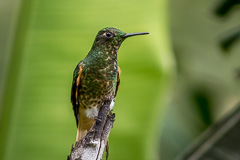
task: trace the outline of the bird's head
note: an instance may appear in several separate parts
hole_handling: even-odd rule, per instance
[[[118,50],[122,43],[126,38],[138,35],[150,34],[146,32],[134,33],[126,33],[118,29],[111,27],[106,27],[99,31],[95,39],[93,46],[95,48],[100,48],[104,47],[106,49],[114,49]]]

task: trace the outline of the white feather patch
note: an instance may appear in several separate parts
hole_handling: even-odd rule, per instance
[[[115,102],[113,99],[110,105],[110,111],[113,109]]]
[[[90,109],[86,109],[85,112],[86,117],[90,118],[94,118],[98,116],[98,112],[99,112],[97,108],[98,107],[93,107]],[[112,100],[110,106],[110,111],[113,109],[115,102],[116,101]]]
[[[97,107],[93,107],[90,109],[86,109],[85,112],[86,117],[90,118],[94,118],[98,116],[98,111]]]

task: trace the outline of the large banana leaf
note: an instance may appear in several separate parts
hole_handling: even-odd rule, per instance
[[[73,71],[77,63],[85,57],[91,46],[98,30],[111,25],[126,32],[151,32],[151,35],[135,37],[125,41],[120,49],[118,57],[122,72],[121,83],[114,110],[116,114],[116,120],[110,136],[110,159],[118,160],[127,159],[156,159],[155,155],[157,136],[155,137],[158,128],[159,116],[167,96],[166,92],[171,82],[174,71],[174,63],[168,37],[166,1],[157,1],[153,0],[145,1],[125,1],[115,1],[105,0],[101,1],[57,0],[22,0],[17,26],[14,46],[6,79],[4,94],[2,102],[1,123],[1,152],[0,157],[5,160],[19,159],[30,160],[65,159],[70,152],[71,144],[75,142],[76,130],[75,121],[71,107],[70,98],[70,91]]]

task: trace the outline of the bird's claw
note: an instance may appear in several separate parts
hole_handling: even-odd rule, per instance
[[[101,117],[97,116],[94,117],[94,118],[97,122],[101,122],[102,121]]]
[[[94,132],[96,130],[93,129],[93,125],[89,130],[89,132]]]

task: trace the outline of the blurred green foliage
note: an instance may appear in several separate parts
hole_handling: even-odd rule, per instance
[[[240,10],[234,10],[228,20],[221,19],[214,14],[215,9],[222,1],[211,1],[205,0],[201,1],[195,0],[191,1],[185,0],[176,1],[172,0],[169,3],[171,39],[177,61],[178,71],[176,82],[170,104],[166,113],[160,141],[160,157],[164,160],[170,160],[174,159],[186,149],[192,145],[195,141],[208,127],[221,118],[233,108],[239,101],[240,92],[239,78],[236,80],[236,70],[240,65],[240,47],[238,41],[230,50],[231,54],[227,54],[221,49],[219,44],[223,33],[232,28],[239,25]]]
[[[100,29],[109,26],[115,27],[127,32],[139,32],[143,31],[153,33],[147,36],[132,38],[124,42],[119,52],[119,64],[122,70],[121,83],[114,110],[116,114],[116,121],[110,136],[110,159],[118,160],[127,159],[157,159],[157,138],[156,134],[159,129],[160,113],[165,105],[169,94],[168,90],[171,85],[174,74],[174,62],[169,41],[167,10],[167,1],[136,1],[113,1],[107,0],[99,1],[57,0],[38,0],[26,1],[8,0],[10,1],[1,1],[1,8],[5,8],[1,13],[2,24],[7,24],[11,27],[1,28],[1,33],[5,33],[6,43],[1,40],[1,45],[7,47],[8,52],[1,48],[1,78],[1,90],[0,145],[0,159],[6,160],[19,159],[30,160],[65,159],[70,152],[71,144],[75,142],[76,130],[75,122],[70,102],[70,91],[73,71],[78,62],[85,57],[91,46],[95,36]],[[13,15],[5,14],[9,12]]]

